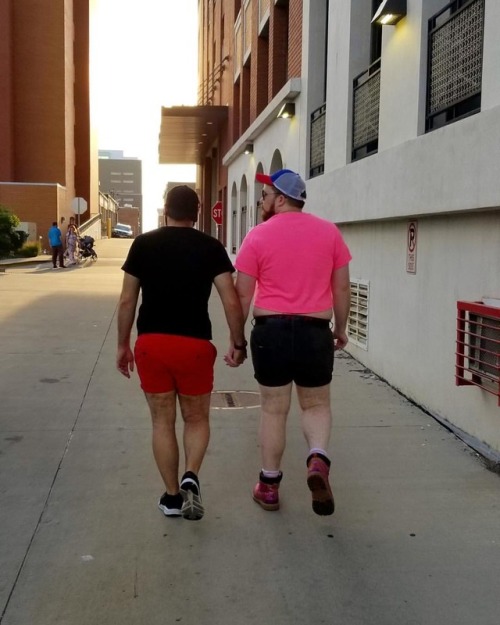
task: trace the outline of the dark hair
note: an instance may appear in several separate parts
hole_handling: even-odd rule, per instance
[[[53,228],[55,225],[57,228],[58,223],[57,225],[57,221],[54,221],[52,224]]]
[[[195,191],[187,185],[179,185],[172,188],[167,194],[165,204],[165,212],[166,216],[178,221],[191,221],[196,222],[198,218],[199,198]]]

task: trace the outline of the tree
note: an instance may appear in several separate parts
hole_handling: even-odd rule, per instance
[[[19,226],[20,222],[19,218],[10,211],[7,207],[0,205],[0,257],[7,256],[21,248],[23,243],[23,238],[22,233],[17,232],[16,229]]]

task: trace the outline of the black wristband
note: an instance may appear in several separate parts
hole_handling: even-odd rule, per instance
[[[241,345],[234,344],[234,349],[241,351],[246,350],[247,344],[248,344],[246,340],[245,340],[243,344]]]

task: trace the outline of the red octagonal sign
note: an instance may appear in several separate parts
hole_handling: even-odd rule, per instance
[[[217,201],[214,205],[211,210],[213,219],[217,225],[222,225],[223,219],[223,208],[222,203],[221,201]]]

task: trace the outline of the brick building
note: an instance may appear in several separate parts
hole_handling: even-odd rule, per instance
[[[142,233],[143,215],[142,172],[142,161],[134,157],[125,157],[122,151],[110,150],[99,150],[99,186],[100,192],[111,196],[116,202],[118,206],[117,219],[119,223],[131,225],[135,235]]]
[[[202,208],[199,225],[206,232],[215,234],[215,227],[209,210],[218,199],[223,203],[225,220],[218,236],[233,248],[237,248],[236,230],[244,234],[257,221],[255,207],[249,204],[248,188],[255,183],[245,176],[229,189],[228,180],[229,165],[243,155],[246,163],[255,142],[270,125],[286,136],[292,132],[290,123],[281,126],[275,117],[283,105],[294,100],[299,92],[302,46],[302,0],[222,0],[218,2],[200,0],[199,5],[199,82],[198,105],[163,108],[160,138],[160,163],[198,163],[197,187],[201,192]],[[273,163],[280,163],[280,154],[275,154]],[[272,153],[266,161],[271,165]]]
[[[44,237],[43,244],[47,247],[46,233],[53,221],[64,222],[71,214],[71,202],[76,196],[86,199],[88,210],[83,220],[98,212],[97,149],[91,131],[91,109],[89,93],[89,76],[90,16],[93,0],[52,0],[48,2],[37,2],[33,0],[0,0],[0,189],[0,203],[11,209],[22,221],[36,224],[37,235]]]

